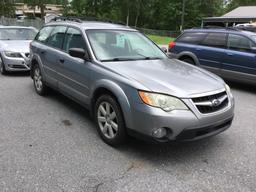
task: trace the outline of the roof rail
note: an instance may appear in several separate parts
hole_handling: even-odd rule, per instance
[[[214,26],[206,26],[202,27],[195,27],[191,29],[223,29],[230,30],[239,31],[241,30],[235,27],[228,27]]]
[[[58,16],[60,17],[56,17],[50,20],[52,21],[49,22],[56,21],[70,21],[75,22],[82,23],[82,20],[78,18],[72,17],[68,17]]]
[[[81,23],[85,21],[98,21],[110,23],[124,25],[126,24],[122,22],[116,22],[111,20],[105,19],[101,19],[94,17],[69,17],[59,16],[61,17],[56,17],[51,20],[52,21],[68,21]]]

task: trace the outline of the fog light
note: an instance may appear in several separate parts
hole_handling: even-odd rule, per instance
[[[160,139],[161,138],[165,137],[167,134],[167,130],[164,128],[160,128],[154,131],[153,132],[153,137]]]

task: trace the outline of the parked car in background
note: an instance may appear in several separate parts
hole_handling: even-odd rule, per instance
[[[29,61],[29,45],[32,40],[33,40],[37,33],[36,29],[32,27],[28,27],[8,26],[0,26],[0,71],[2,74],[6,74],[7,72],[16,71],[28,71],[30,70]]]
[[[169,59],[161,49],[145,36],[136,30],[126,26],[110,23],[82,21],[81,20],[64,18],[45,25],[31,44],[31,75],[33,79],[35,90],[39,95],[45,95],[48,87],[53,88],[88,108],[93,115],[101,138],[108,144],[116,146],[124,142],[128,134],[152,139],[161,142],[165,142],[173,140],[196,140],[215,135],[229,128],[233,120],[234,106],[234,100],[229,88],[221,78],[204,70],[177,60]]]
[[[239,24],[234,27],[241,30],[242,30],[254,32],[256,33],[256,24],[246,23],[244,24]]]
[[[232,29],[193,29],[184,31],[174,42],[169,43],[169,51],[173,57],[194,65],[204,68],[217,74],[227,79],[250,83],[256,84],[256,34],[251,32]]]

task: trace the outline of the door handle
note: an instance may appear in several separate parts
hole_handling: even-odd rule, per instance
[[[63,64],[65,61],[64,59],[59,59],[59,62]]]
[[[235,54],[231,53],[227,53],[228,56],[233,56]]]
[[[39,53],[44,54],[45,54],[46,51],[42,51]]]

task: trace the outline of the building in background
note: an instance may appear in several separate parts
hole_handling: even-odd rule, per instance
[[[17,18],[35,17],[37,17],[41,18],[41,12],[39,7],[37,6],[33,7],[23,3],[15,3],[15,13]],[[63,7],[62,5],[52,4],[47,4],[45,5],[45,9],[44,11],[46,15],[52,14],[59,15],[62,13]]]
[[[204,18],[202,21],[202,27],[207,26],[220,26],[225,27],[234,26],[238,24],[245,23],[255,23],[256,21],[256,6],[241,6],[224,15],[220,17],[212,17]]]

